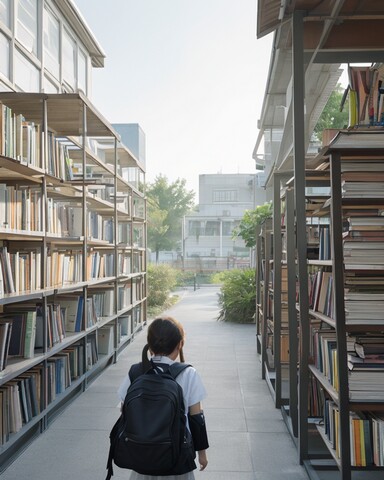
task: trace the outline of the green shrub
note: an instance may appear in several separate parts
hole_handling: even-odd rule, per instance
[[[223,284],[221,287],[219,295],[219,303],[221,307],[218,318],[219,321],[238,323],[249,323],[254,322],[254,317],[256,306],[255,270],[251,269],[245,270],[227,270],[223,276]]]
[[[217,284],[221,284],[225,282],[226,278],[230,277],[232,271],[234,270],[223,270],[225,271],[218,272],[212,275],[212,283]]]
[[[148,307],[163,306],[165,305],[169,297],[169,295],[176,285],[177,271],[168,265],[158,264],[148,264],[147,270],[148,282],[148,294],[147,301]]]
[[[195,276],[194,272],[189,271],[177,270],[177,286],[182,287],[189,286],[194,284],[194,276]]]

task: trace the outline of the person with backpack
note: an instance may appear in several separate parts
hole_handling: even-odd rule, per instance
[[[197,451],[200,470],[204,470],[208,463],[206,450],[209,446],[202,404],[202,400],[206,397],[206,390],[198,373],[191,365],[184,363],[183,347],[184,343],[184,331],[182,325],[172,317],[164,316],[153,320],[147,329],[147,344],[143,349],[142,362],[132,365],[127,376],[119,387],[118,394],[122,403],[121,416],[110,433],[111,447],[107,467],[108,471],[107,480],[113,475],[112,461],[121,468],[131,469],[129,480],[194,480],[195,459]]]

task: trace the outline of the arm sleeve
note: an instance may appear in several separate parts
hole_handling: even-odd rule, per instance
[[[124,379],[119,388],[117,392],[118,393],[118,397],[121,402],[125,402],[124,401],[126,394],[131,382],[129,376],[127,375]]]
[[[186,374],[183,380],[182,388],[183,388],[186,407],[188,408],[193,405],[202,401],[207,395],[207,393],[200,376],[196,370],[192,367],[187,369],[184,373]]]

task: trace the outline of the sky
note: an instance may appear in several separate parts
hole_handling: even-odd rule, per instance
[[[260,116],[269,66],[272,41],[272,35],[256,40],[256,0],[108,0],[74,0],[81,13],[106,55],[104,69],[93,68],[91,99],[96,108],[112,123],[139,123],[146,136],[146,182],[153,182],[157,175],[165,175],[171,183],[179,178],[186,179],[186,188],[198,192],[198,174],[235,173],[255,173],[255,163],[252,156],[257,136],[257,121]]]

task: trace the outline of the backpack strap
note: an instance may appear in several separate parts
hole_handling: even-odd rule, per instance
[[[131,383],[144,373],[145,373],[143,369],[142,362],[136,364],[133,364],[131,367],[128,374],[130,379]]]
[[[189,364],[178,362],[174,362],[176,363],[171,364],[168,369],[167,372],[170,373],[173,378],[176,379],[176,378],[180,373],[186,369],[187,368],[192,366]]]
[[[110,446],[106,469],[107,467],[107,473],[106,480],[110,480],[114,473],[113,470],[113,463],[112,465],[114,449],[116,442],[118,429],[121,423],[121,415],[114,425],[110,433]]]
[[[162,364],[160,363],[156,364],[152,362],[154,370],[158,366],[165,367],[164,373],[168,373],[175,379],[183,371],[187,368],[192,365],[186,363],[176,362],[170,365],[166,364]],[[145,373],[143,370],[142,362],[132,365],[129,371],[129,376],[131,383],[135,380],[141,375]]]

